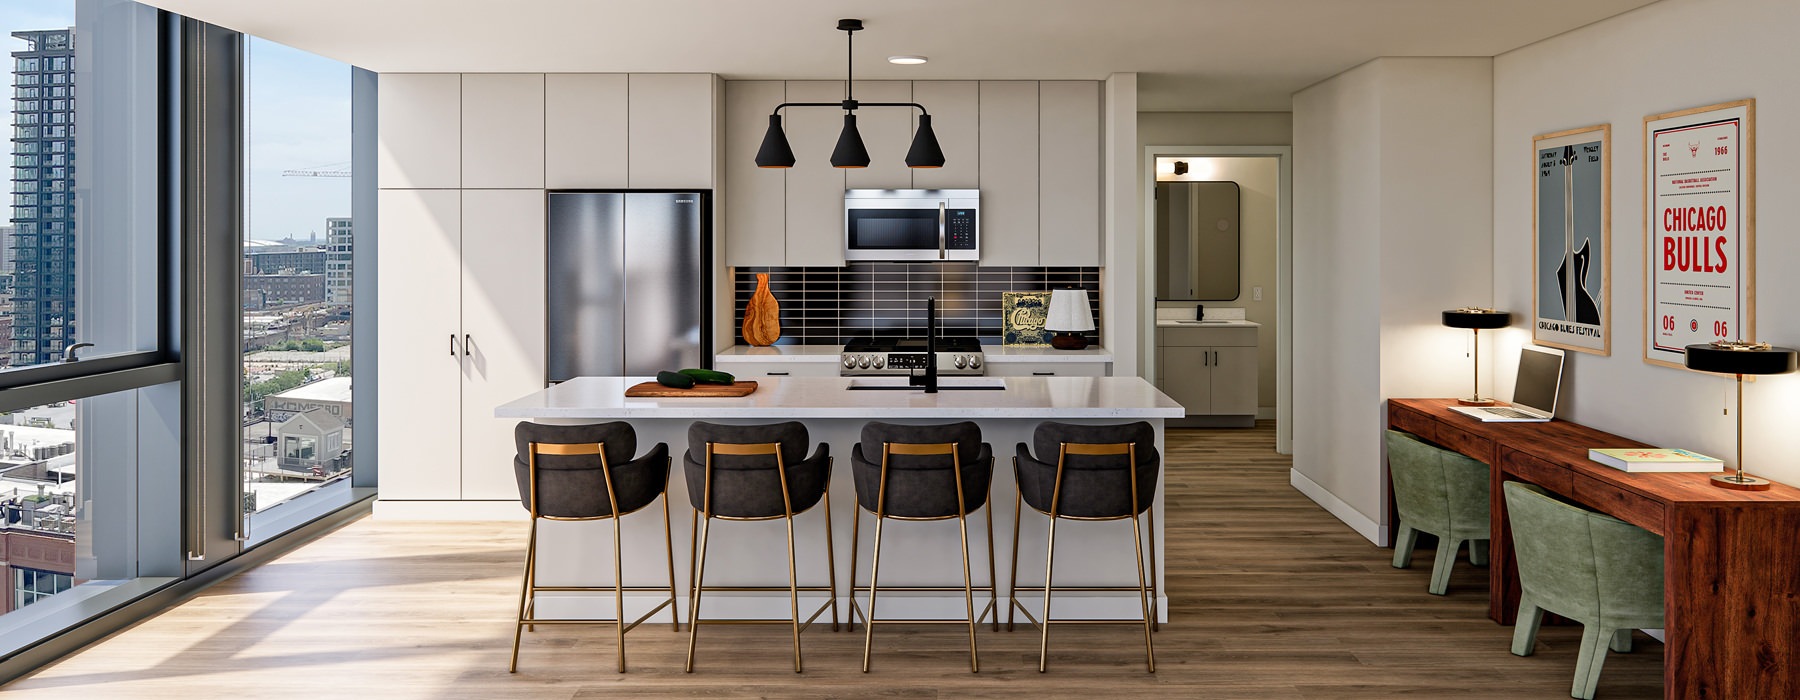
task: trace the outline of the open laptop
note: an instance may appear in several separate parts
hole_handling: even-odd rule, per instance
[[[1527,345],[1521,348],[1512,406],[1474,407],[1455,406],[1450,409],[1487,422],[1547,422],[1553,419],[1559,396],[1560,382],[1565,358],[1562,350]]]

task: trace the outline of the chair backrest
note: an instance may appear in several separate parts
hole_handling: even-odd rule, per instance
[[[796,421],[762,425],[727,425],[695,421],[688,431],[688,449],[683,461],[692,507],[716,516],[739,518],[765,518],[783,515],[790,508],[797,514],[817,503],[829,478],[829,457],[823,446],[810,460],[805,453],[810,437],[804,424]],[[730,447],[775,445],[773,452],[757,447],[736,450]],[[708,474],[708,443],[714,445]],[[787,478],[784,497],[783,470]]]
[[[645,468],[621,468],[631,463],[636,449],[636,435],[631,425],[624,422],[578,425],[546,425],[526,421],[515,426],[516,455],[514,469],[521,505],[539,516],[557,518],[595,518],[612,516],[615,495],[621,512],[633,511],[660,493],[666,477],[666,462],[651,475]],[[607,466],[615,468],[612,477],[619,493],[609,493],[602,456]]]
[[[1663,617],[1664,545],[1662,537],[1612,517],[1558,501],[1535,485],[1509,481],[1503,485],[1522,590],[1542,608],[1583,621],[1609,620],[1649,626]]]
[[[958,515],[956,468],[961,468],[962,513],[971,512],[987,502],[992,474],[992,452],[983,442],[978,424],[966,422],[934,425],[901,425],[878,422],[865,423],[859,443],[853,453],[853,472],[859,503],[867,511],[903,518],[940,518]],[[882,469],[885,451],[887,471],[884,494]]]
[[[1419,530],[1460,539],[1488,539],[1491,530],[1490,511],[1491,487],[1489,467],[1474,459],[1424,442],[1409,433],[1389,429],[1386,433],[1389,467],[1397,509],[1402,520]]]
[[[1154,498],[1161,460],[1155,445],[1155,430],[1148,422],[1106,425],[1081,425],[1047,422],[1040,424],[1033,434],[1034,454],[1026,453],[1021,446],[1018,462],[1021,493],[1026,501],[1038,510],[1072,517],[1105,518],[1127,517],[1149,509]],[[1131,445],[1126,454],[1093,454],[1091,450],[1079,449],[1066,454],[1063,445]],[[1132,487],[1134,480],[1137,488],[1134,513]],[[1061,488],[1056,482],[1060,458]],[[1136,463],[1131,469],[1129,455],[1135,455]]]

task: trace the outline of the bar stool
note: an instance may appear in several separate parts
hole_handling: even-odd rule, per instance
[[[666,444],[659,443],[642,457],[631,459],[637,447],[633,426],[623,422],[583,425],[549,425],[521,421],[515,428],[517,455],[513,466],[522,504],[530,511],[531,523],[519,610],[508,673],[516,672],[522,631],[540,624],[589,624],[611,622],[616,626],[618,672],[625,672],[624,634],[667,606],[676,632],[679,628],[675,605],[675,574],[666,489],[670,463]],[[535,561],[539,520],[588,521],[614,519],[613,534],[614,583],[611,587],[537,586]],[[645,507],[662,495],[669,582],[668,587],[624,586],[620,541],[621,517]],[[535,618],[535,599],[537,592],[608,591],[615,593],[615,617],[610,620],[571,620]],[[670,597],[628,625],[623,619],[624,591],[667,591]]]
[[[1009,603],[1008,626],[1011,630],[1014,610],[1022,612],[1041,630],[1039,671],[1046,671],[1051,597],[1053,586],[1054,547],[1057,521],[1065,519],[1094,521],[1131,519],[1139,583],[1137,587],[1060,587],[1065,591],[1137,591],[1142,607],[1148,672],[1155,673],[1152,634],[1156,617],[1156,560],[1153,503],[1160,464],[1153,427],[1146,422],[1095,426],[1044,422],[1036,428],[1033,438],[1037,455],[1057,454],[1054,464],[1036,459],[1026,444],[1019,442],[1014,462],[1020,500],[1050,518],[1044,587],[1021,587],[1017,585],[1019,506],[1015,503],[1012,581]],[[1042,591],[1045,599],[1041,624],[1015,598],[1019,591]],[[1145,584],[1144,543],[1137,515],[1149,512],[1150,582]],[[1064,619],[1062,623],[1105,624],[1131,621]]]
[[[919,426],[870,422],[862,429],[861,442],[852,449],[852,464],[858,504],[853,520],[850,620],[852,629],[860,611],[855,596],[858,591],[869,590],[869,609],[865,619],[864,673],[869,670],[876,605],[883,524],[887,519],[921,521],[959,519],[964,586],[958,587],[910,586],[892,590],[915,592],[964,592],[967,611],[966,619],[902,620],[910,624],[968,624],[972,672],[979,672],[975,627],[992,613],[994,628],[998,629],[991,507],[987,509],[987,526],[989,585],[980,588],[971,584],[967,515],[987,504],[993,469],[992,448],[982,440],[979,426],[972,422]],[[873,564],[870,586],[856,585],[857,550],[861,511],[866,510],[876,516]],[[973,592],[987,591],[991,599],[978,618],[974,611]],[[878,461],[871,461],[867,455],[878,455]]]
[[[690,426],[684,467],[698,540],[691,563],[690,637],[685,671],[692,672],[702,594],[707,591],[788,591],[791,599],[791,620],[737,619],[706,620],[708,624],[751,624],[792,623],[796,674],[802,671],[800,633],[830,607],[834,632],[839,625],[829,497],[829,485],[832,462],[827,445],[821,442],[811,457],[804,457],[809,435],[803,423],[793,421],[766,425],[722,425],[697,421]],[[704,575],[711,520],[757,521],[786,519],[790,586],[705,586]],[[793,518],[824,502],[828,571],[828,586],[799,586],[797,581]],[[826,592],[831,599],[802,622],[800,618],[798,592]]]

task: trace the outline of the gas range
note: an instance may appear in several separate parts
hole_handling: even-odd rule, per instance
[[[926,340],[922,338],[880,337],[853,338],[841,351],[840,376],[908,375],[916,372],[922,373],[925,367]],[[939,374],[945,376],[979,376],[985,373],[984,357],[978,339],[971,337],[940,337],[937,341],[937,366]]]

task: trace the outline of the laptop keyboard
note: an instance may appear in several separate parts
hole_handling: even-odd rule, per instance
[[[1507,418],[1533,418],[1533,415],[1508,407],[1492,407],[1481,409],[1491,414]]]

